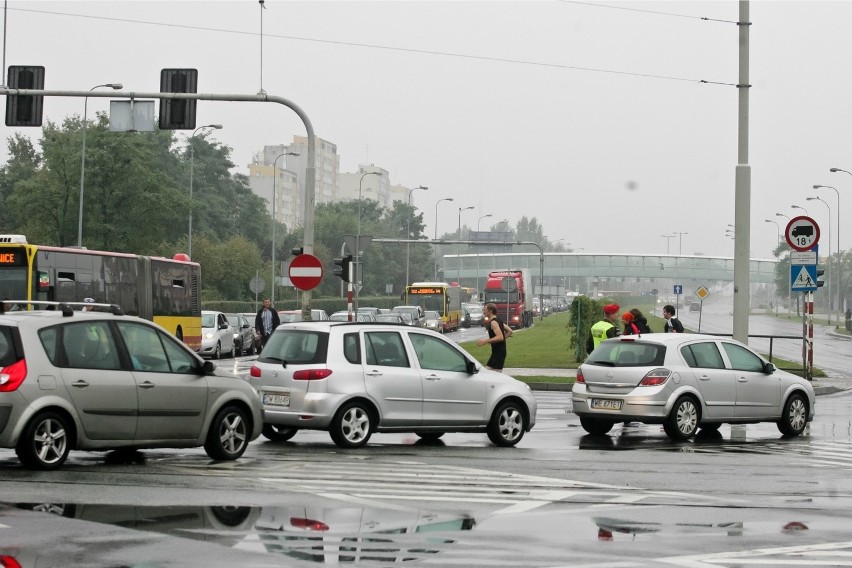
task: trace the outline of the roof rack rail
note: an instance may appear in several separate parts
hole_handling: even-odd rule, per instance
[[[13,305],[12,310],[6,310],[7,312],[14,311],[19,311],[25,306],[25,311],[48,310],[61,310],[64,316],[68,317],[73,315],[76,307],[78,311],[97,309],[100,311],[107,311],[115,315],[125,315],[120,305],[107,303],[79,302],[64,302],[40,300],[23,300],[5,299],[2,303]],[[37,306],[46,306],[41,308]]]

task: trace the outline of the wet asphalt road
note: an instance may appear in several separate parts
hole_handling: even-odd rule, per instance
[[[852,488],[852,392],[818,397],[816,420],[801,438],[783,439],[774,424],[722,427],[720,434],[684,443],[670,442],[658,426],[617,426],[608,437],[587,437],[570,409],[570,393],[539,393],[538,426],[514,449],[492,447],[484,434],[448,434],[439,443],[423,444],[414,436],[377,434],[365,449],[341,452],[324,432],[302,432],[284,445],[258,440],[237,463],[212,463],[201,450],[155,450],[129,454],[73,453],[67,465],[58,472],[33,473],[20,469],[13,451],[0,449],[0,560],[11,556],[22,566],[311,566],[315,564],[485,566],[641,566],[850,565]],[[53,515],[33,510],[52,509]]]

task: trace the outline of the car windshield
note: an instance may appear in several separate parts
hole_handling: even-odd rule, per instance
[[[398,314],[379,314],[375,316],[376,322],[397,323],[403,323],[403,321]]]
[[[426,311],[425,314],[426,319],[433,320],[440,319],[440,316],[441,317],[439,313],[435,311]]]
[[[216,322],[216,318],[215,314],[202,314],[202,328],[212,328],[216,327],[215,322]]]
[[[234,314],[226,314],[226,317],[230,325],[237,327],[240,327],[240,319],[238,315]]]
[[[301,312],[295,313],[283,313],[279,312],[279,318],[281,323],[285,323],[298,322],[302,321]]]
[[[665,357],[666,347],[660,344],[637,341],[607,341],[600,344],[586,359],[585,364],[599,365],[612,367],[663,366]]]

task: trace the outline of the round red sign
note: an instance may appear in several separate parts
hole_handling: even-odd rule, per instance
[[[313,289],[321,282],[323,274],[322,262],[316,257],[310,254],[302,254],[295,257],[291,262],[289,269],[289,277],[294,286],[299,289],[305,291]]]
[[[794,250],[802,252],[810,250],[819,242],[820,234],[820,229],[816,222],[811,218],[807,216],[798,216],[791,219],[788,223],[785,230],[786,241]]]

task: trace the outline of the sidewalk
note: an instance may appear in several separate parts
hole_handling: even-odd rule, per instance
[[[852,389],[852,379],[845,377],[816,377],[812,382],[816,395],[825,395]],[[576,377],[576,369],[505,368],[503,372],[513,377],[536,376],[569,377]],[[530,383],[530,387],[534,390],[553,391],[571,391],[573,385],[568,383],[543,383]]]

